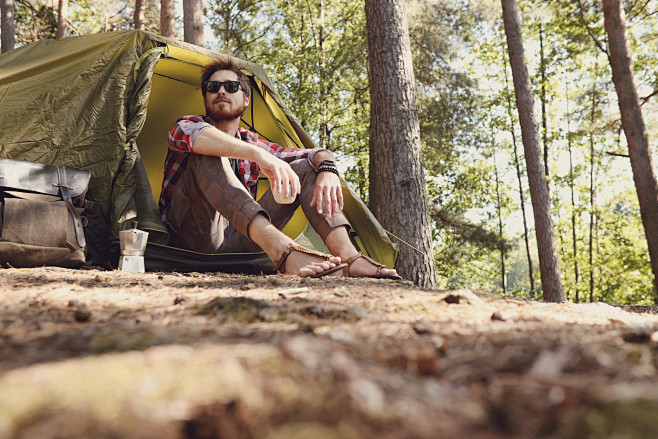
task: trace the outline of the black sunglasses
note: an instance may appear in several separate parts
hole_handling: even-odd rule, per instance
[[[227,93],[235,93],[240,89],[241,85],[239,81],[226,81],[222,82],[218,81],[207,81],[205,84],[207,92],[214,93],[218,92],[223,85],[224,89]]]

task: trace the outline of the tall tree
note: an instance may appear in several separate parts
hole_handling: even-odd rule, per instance
[[[530,294],[534,297],[536,294],[536,289],[534,271],[534,267],[530,245],[530,235],[527,218],[526,210],[525,191],[523,185],[523,180],[517,145],[517,139],[514,120],[512,109],[511,91],[509,89],[509,82],[506,64],[506,59],[503,51],[503,64],[505,83],[506,108],[509,119],[509,130],[512,138],[513,156],[514,165],[519,189],[520,205],[523,223],[525,248],[528,265],[528,272],[530,288]]]
[[[598,79],[598,63],[595,63],[594,74],[595,81],[592,83],[591,96],[590,121],[590,127],[588,135],[589,139],[589,224],[588,247],[589,277],[589,296],[590,302],[594,302],[594,238],[596,215],[596,196],[595,175],[596,171],[595,150],[594,125],[597,112],[597,100],[596,79]]]
[[[543,293],[544,300],[552,302],[560,302],[565,300],[561,282],[560,271],[555,242],[555,238],[551,216],[549,195],[542,160],[530,81],[526,63],[519,19],[519,12],[516,0],[502,0],[503,17],[511,65],[517,105],[521,127],[534,215]]]
[[[625,20],[620,0],[603,0],[604,24],[608,37],[609,57],[613,80],[617,94],[622,123],[628,146],[634,180],[639,201],[641,214],[647,240],[656,291],[658,294],[658,183],[655,176],[651,151],[635,85],[632,65],[627,41]],[[654,298],[658,304],[658,295]]]
[[[135,0],[135,6],[134,10],[133,21],[134,29],[141,30],[145,30],[145,14],[146,0]]]
[[[0,24],[0,44],[2,53],[10,51],[14,48],[14,0],[0,0],[0,11],[1,15]]]
[[[183,0],[184,26],[184,41],[203,47],[205,46],[204,37],[204,16],[202,0]]]
[[[67,30],[68,24],[68,0],[59,0],[58,5],[58,16],[57,25],[56,38],[60,39],[66,37]]]
[[[507,292],[507,283],[506,260],[506,249],[504,245],[504,230],[502,214],[501,190],[500,189],[501,184],[499,176],[498,168],[495,151],[492,152],[493,157],[496,189],[496,213],[498,221],[498,233],[501,244],[499,248],[501,263],[501,285],[505,295]]]
[[[540,64],[540,89],[542,136],[544,168],[546,177],[547,185],[549,180],[549,168],[548,159],[549,155],[548,134],[548,117],[546,107],[547,96],[546,89],[547,84],[546,61],[545,57],[543,24],[539,22]]]
[[[371,93],[370,158],[370,207],[383,226],[411,245],[402,244],[398,267],[402,276],[421,286],[433,288],[436,284],[436,276],[432,245],[432,238],[424,173],[421,156],[420,134],[413,68],[407,22],[403,0],[366,0],[365,6],[367,27],[369,78]]]
[[[170,38],[175,38],[175,0],[161,0],[160,31],[161,35]]]
[[[576,304],[580,301],[579,268],[578,260],[577,229],[577,219],[576,190],[574,171],[573,148],[571,125],[571,116],[569,112],[569,84],[567,80],[565,84],[565,89],[567,124],[567,130],[566,134],[569,159],[569,178],[568,182],[571,195],[571,217],[572,237],[573,259],[574,280],[575,300]]]

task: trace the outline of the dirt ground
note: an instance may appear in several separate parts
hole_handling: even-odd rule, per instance
[[[242,276],[211,273],[148,273],[140,275],[111,271],[40,269],[0,269],[0,438],[318,438],[658,438],[658,382],[657,378],[658,318],[651,308],[625,308],[599,304],[551,304],[502,297],[490,291],[433,291],[416,289],[408,283],[379,280],[314,280],[275,276]]]

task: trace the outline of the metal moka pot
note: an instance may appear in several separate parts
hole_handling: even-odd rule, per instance
[[[121,255],[119,262],[119,270],[128,272],[141,273],[145,273],[144,256],[144,252],[147,244],[148,236],[148,232],[137,230],[138,222],[134,221],[131,224],[132,229],[124,230],[119,232]]]

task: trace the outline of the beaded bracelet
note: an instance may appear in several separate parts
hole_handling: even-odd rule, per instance
[[[322,172],[330,172],[336,174],[337,176],[339,175],[339,171],[335,168],[331,167],[320,167],[317,172],[318,172],[318,174]]]

